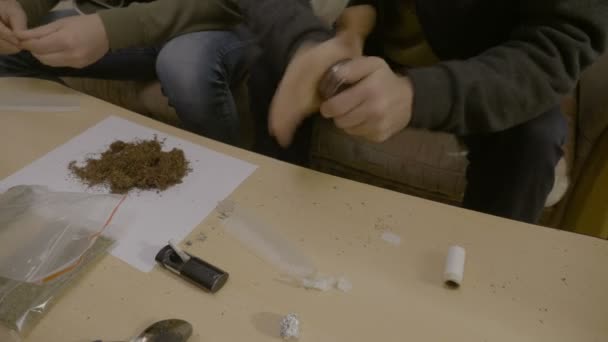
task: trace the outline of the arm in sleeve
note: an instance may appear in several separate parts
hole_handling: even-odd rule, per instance
[[[273,59],[271,63],[277,66],[282,72],[295,52],[304,42],[310,41],[319,42],[332,38],[331,30],[313,13],[309,0],[231,0],[236,4],[247,25],[266,52],[266,55]]]
[[[127,7],[100,11],[99,14],[104,24],[107,33],[111,49],[117,49],[138,46],[149,46],[159,44],[181,34],[208,30],[231,29],[241,21],[241,17],[234,5],[228,1],[210,0],[157,0],[152,2],[142,3],[133,3]],[[34,0],[21,0],[25,1],[36,1]]]
[[[448,131],[458,134],[484,133],[504,130],[534,118],[558,103],[562,95],[572,90],[583,70],[606,50],[608,25],[608,3],[604,0],[556,0],[536,1],[523,1],[524,22],[513,31],[510,40],[468,60],[443,62],[435,66],[409,70],[408,75],[414,84],[415,94],[411,126]]]

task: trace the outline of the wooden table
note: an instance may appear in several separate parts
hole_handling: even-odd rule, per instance
[[[207,294],[158,268],[145,275],[112,256],[106,257],[61,298],[26,341],[88,341],[95,338],[125,340],[155,320],[174,317],[183,318],[193,323],[196,332],[191,341],[277,341],[279,317],[291,312],[299,313],[302,324],[302,341],[467,341],[568,341],[608,342],[608,242],[602,240],[496,218],[380,189],[296,167],[214,142],[162,124],[85,95],[78,95],[81,100],[81,112],[61,113],[28,113],[0,112],[0,178],[6,177],[111,114],[151,127],[259,165],[258,170],[231,195],[232,200],[253,210],[309,255],[324,273],[346,276],[354,285],[350,293],[310,291],[291,286],[281,280],[275,268],[252,254],[230,235],[223,231],[220,219],[213,215],[204,220],[191,234],[205,233],[208,239],[188,247],[189,251],[231,272],[230,282],[216,295]],[[464,246],[468,253],[464,285],[458,290],[449,290],[443,286],[441,277],[447,248],[454,243]],[[379,237],[387,229],[401,236],[400,246],[390,245]],[[30,86],[52,92],[70,92],[54,85],[31,80]],[[4,81],[0,88],[12,85]]]

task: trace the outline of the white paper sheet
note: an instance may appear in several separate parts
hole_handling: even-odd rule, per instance
[[[31,164],[0,182],[0,192],[13,186],[23,184],[42,184],[59,191],[94,192],[104,191],[99,189],[89,189],[70,177],[67,167],[71,160],[82,161],[87,155],[104,151],[114,140],[132,141],[136,139],[151,139],[156,135],[160,140],[165,139],[164,148],[169,149],[176,147],[182,149],[191,164],[192,172],[185,177],[182,183],[170,188],[159,194],[153,191],[135,192],[129,195],[114,218],[112,223],[126,228],[111,254],[144,272],[150,271],[155,264],[154,258],[157,252],[171,239],[182,240],[214,209],[218,202],[224,199],[255,170],[256,166],[148,128],[133,123],[117,117],[109,117]]]

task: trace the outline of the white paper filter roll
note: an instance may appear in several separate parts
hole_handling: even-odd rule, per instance
[[[448,250],[445,267],[444,274],[444,280],[445,284],[451,287],[459,287],[462,283],[464,275],[464,269],[466,257],[466,253],[464,248],[459,246],[451,246]]]

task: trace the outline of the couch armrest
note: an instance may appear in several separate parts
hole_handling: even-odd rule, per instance
[[[572,186],[566,199],[561,205],[562,209],[558,219],[560,223],[556,225],[563,229],[600,237],[608,238],[608,194],[606,190],[608,185],[608,97],[605,93],[608,89],[608,55],[603,55],[596,63],[583,73],[577,88],[576,143],[576,150],[573,164],[571,166],[571,182]]]
[[[578,178],[587,159],[590,155],[601,136],[608,130],[608,53],[599,59],[594,65],[584,72],[580,80],[578,90],[577,141],[576,154],[574,166],[574,177]]]
[[[579,179],[573,192],[570,200],[570,204],[563,218],[563,226],[570,230],[581,233],[598,237],[608,239],[608,132],[604,132],[597,141],[579,176]]]

